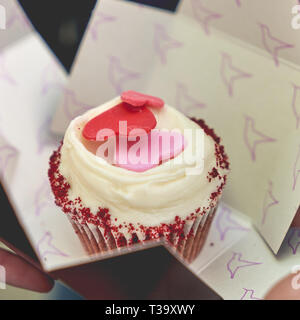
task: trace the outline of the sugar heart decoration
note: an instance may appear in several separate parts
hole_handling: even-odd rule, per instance
[[[186,147],[187,143],[183,135],[178,132],[163,131],[157,130],[152,130],[151,133],[144,137],[142,137],[140,141],[127,141],[127,148],[120,147],[120,142],[117,143],[115,160],[115,165],[128,170],[138,172],[143,172],[155,167],[162,163],[175,157],[181,153]]]
[[[161,109],[164,105],[164,101],[160,98],[144,94],[134,91],[129,91],[123,92],[121,95],[121,100],[124,102],[128,103],[130,106],[138,108],[147,106],[150,107]]]
[[[114,107],[100,114],[88,122],[83,129],[82,134],[85,139],[94,141],[97,140],[97,135],[100,130],[105,129],[111,129],[113,133],[106,135],[108,137],[114,134],[119,136],[119,125],[120,121],[126,121],[127,127],[127,137],[132,129],[142,129],[148,134],[151,130],[155,128],[157,123],[155,117],[151,111],[147,108],[142,108],[135,112],[129,110],[125,103],[120,103]]]

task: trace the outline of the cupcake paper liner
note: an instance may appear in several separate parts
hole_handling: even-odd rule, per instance
[[[165,239],[166,244],[170,246],[179,256],[187,262],[190,263],[198,256],[205,243],[211,224],[217,208],[217,205],[205,214],[197,216],[193,222],[187,221],[186,226],[184,229],[184,235],[178,236],[177,233],[170,233],[167,241],[164,237],[161,238],[162,242]],[[104,235],[104,231],[101,227],[88,223],[81,223],[71,215],[68,215],[69,220],[73,226],[74,230],[79,238],[82,245],[88,255],[92,255],[111,251],[126,247],[131,248],[134,244],[117,245],[117,239],[110,231]],[[145,243],[149,241],[143,238],[141,233],[138,238],[140,243]]]

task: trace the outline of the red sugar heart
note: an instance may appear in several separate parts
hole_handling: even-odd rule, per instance
[[[94,142],[97,138],[97,134],[100,130],[105,129],[111,129],[117,135],[119,135],[119,121],[127,121],[127,137],[132,129],[141,129],[145,130],[147,134],[156,127],[156,119],[153,114],[149,109],[145,108],[140,109],[135,112],[131,111],[127,108],[125,103],[120,103],[114,107],[102,113],[89,121],[85,126],[82,132],[83,137],[88,140],[93,140]]]
[[[127,103],[134,107],[140,108],[146,106],[156,108],[162,108],[164,105],[164,101],[161,99],[157,97],[152,96],[133,91],[127,91],[122,93],[121,97],[122,101]]]

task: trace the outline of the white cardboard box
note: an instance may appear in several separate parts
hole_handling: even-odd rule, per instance
[[[67,219],[54,204],[47,178],[48,158],[58,144],[70,118],[93,106],[103,103],[126,89],[133,89],[159,96],[189,115],[204,118],[221,136],[231,159],[231,177],[204,249],[198,258],[187,267],[225,299],[262,298],[268,288],[281,277],[289,273],[299,260],[300,233],[294,228],[286,234],[299,205],[300,185],[298,181],[300,160],[300,103],[298,97],[300,78],[295,30],[290,27],[291,16],[282,9],[290,11],[295,1],[272,1],[273,14],[263,7],[271,7],[271,1],[234,1],[230,4],[219,1],[184,0],[176,14],[117,0],[102,0],[96,6],[69,78],[37,34],[32,31],[1,51],[0,96],[5,103],[0,110],[1,135],[0,148],[2,180],[27,235],[45,270],[50,271],[65,267],[102,259],[103,255],[92,257],[87,256]],[[274,26],[280,14],[283,27]],[[60,136],[53,135],[49,126]]]

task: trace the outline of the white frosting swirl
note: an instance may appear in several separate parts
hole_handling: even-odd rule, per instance
[[[214,179],[209,183],[207,177],[213,167],[218,168],[220,174],[224,175],[224,170],[219,168],[216,162],[214,140],[209,136],[205,135],[204,142],[204,169],[201,175],[188,175],[185,169],[197,167],[196,158],[190,163],[175,164],[174,159],[168,161],[156,167],[144,172],[134,172],[110,164],[105,160],[97,156],[86,147],[88,143],[84,142],[81,133],[84,126],[90,119],[121,102],[119,97],[107,103],[93,109],[74,119],[70,124],[66,132],[61,152],[60,173],[66,178],[70,185],[69,196],[70,200],[80,197],[84,206],[89,207],[93,213],[97,212],[99,207],[108,208],[112,218],[112,224],[117,217],[116,226],[124,222],[136,225],[141,224],[145,226],[157,226],[162,223],[168,224],[174,221],[175,216],[185,218],[199,207],[204,208],[209,207],[212,201],[210,197],[211,193],[217,190],[222,181]],[[188,128],[194,130],[201,129],[198,125],[170,106],[166,105],[160,110],[151,109],[157,118],[157,128],[173,129],[177,128],[182,131]],[[193,141],[189,141],[183,153],[188,153],[193,146]]]

